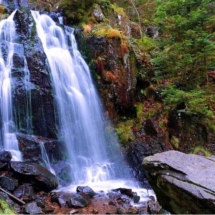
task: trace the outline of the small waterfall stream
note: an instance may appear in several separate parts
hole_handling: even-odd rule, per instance
[[[12,154],[14,160],[23,160],[18,148],[18,142],[16,138],[15,131],[16,131],[12,112],[12,106],[11,83],[11,72],[13,65],[13,56],[15,44],[14,39],[15,41],[15,24],[13,20],[14,15],[16,11],[14,11],[8,18],[0,22],[0,42],[5,44],[5,50],[0,49],[0,87],[1,121],[1,137],[4,149],[9,150]]]

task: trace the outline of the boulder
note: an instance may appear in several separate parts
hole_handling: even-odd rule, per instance
[[[56,163],[63,160],[67,157],[65,144],[55,139],[47,138],[40,136],[19,133],[16,135],[19,143],[19,147],[25,161],[43,162],[42,148],[45,149],[51,163]]]
[[[36,202],[32,202],[27,204],[24,206],[24,212],[28,214],[41,214],[42,212],[41,208],[39,207],[38,207]]]
[[[0,153],[0,162],[4,162],[8,163],[12,158],[12,156],[10,152],[8,151],[3,151],[1,152]]]
[[[0,177],[0,186],[10,191],[13,191],[18,185],[18,180],[17,180],[6,175],[2,174]]]
[[[67,202],[69,203],[67,203],[69,207],[81,208],[85,207],[91,203],[90,196],[86,195],[88,194],[80,193],[76,193],[78,194],[75,194],[73,198],[69,199],[71,200]]]
[[[11,161],[11,168],[17,173],[22,177],[23,176],[27,181],[27,178],[32,180],[32,184],[38,189],[43,189],[47,191],[50,191],[58,187],[58,181],[55,175],[54,175],[49,171],[43,167],[37,164],[28,162],[17,162],[13,161],[12,163]]]
[[[157,196],[159,202],[163,207],[165,209],[173,213],[184,214],[182,213],[199,214],[215,214],[215,159],[191,154],[185,154],[181,152],[172,150],[153,155],[153,156],[146,157],[143,161],[143,165],[144,169],[148,171],[148,179],[150,184],[154,190]]]
[[[92,190],[93,189],[87,186],[78,186],[76,189],[77,193],[83,193],[90,196],[91,197],[95,196],[97,194]]]
[[[28,184],[23,184],[21,185],[17,188],[16,189],[13,194],[18,198],[22,199],[25,202],[29,202],[35,199],[35,195],[32,185]]]

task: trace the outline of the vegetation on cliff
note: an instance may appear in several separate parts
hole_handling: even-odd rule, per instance
[[[85,39],[94,43],[98,40],[91,56],[89,50],[85,53],[84,49],[89,49],[86,45],[82,47],[83,54],[88,53],[88,59],[97,84],[104,101],[108,115],[114,119],[118,135],[124,143],[131,143],[138,132],[143,129],[145,120],[151,119],[158,133],[163,131],[166,140],[179,150],[185,150],[181,145],[191,144],[191,148],[185,147],[187,151],[193,152],[195,145],[195,140],[200,141],[207,148],[204,144],[212,141],[215,131],[214,122],[215,118],[214,114],[215,106],[213,93],[215,76],[214,70],[215,64],[214,4],[213,0],[180,0],[170,1],[154,0],[150,1],[146,0],[82,0],[78,1],[74,0],[31,0],[42,6],[46,1],[48,10],[61,10],[67,17],[66,21],[67,25],[77,25],[82,28]],[[115,45],[119,44],[120,48],[116,50]],[[100,37],[104,39],[101,46]],[[199,133],[200,127],[204,132]],[[112,52],[113,58],[110,58]]]

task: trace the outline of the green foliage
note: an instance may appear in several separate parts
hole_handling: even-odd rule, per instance
[[[212,154],[203,147],[201,146],[196,146],[193,151],[192,153],[195,154],[199,155],[203,155],[207,157],[210,157],[211,155]]]
[[[16,212],[12,209],[11,209],[5,200],[1,199],[0,200],[0,214],[16,214]]]
[[[85,13],[86,13],[88,8],[91,8],[92,4],[96,3],[95,2],[95,0],[89,0],[88,2],[84,0],[79,1],[75,0],[62,0],[60,6],[60,8],[64,10],[64,12],[66,15],[68,19],[67,21],[70,22],[71,19],[73,23],[78,23],[83,21],[84,19]]]
[[[148,37],[144,35],[142,38],[138,39],[135,40],[135,41],[141,50],[145,50],[148,51],[153,49],[154,47],[154,41],[153,39]]]
[[[162,94],[164,97],[163,102],[164,100],[165,107],[167,111],[174,109],[180,104],[184,104],[185,108],[178,111],[182,112],[188,115],[197,115],[201,118],[203,118],[214,119],[214,115],[213,113],[210,109],[210,102],[214,100],[214,95],[211,95],[209,91],[208,90],[196,89],[192,91],[187,92],[176,88],[175,86],[171,85],[164,90],[163,90]]]
[[[142,119],[143,111],[143,104],[141,103],[139,104],[137,104],[136,109],[136,111],[137,119],[141,120]]]
[[[125,144],[134,139],[134,135],[132,129],[132,128],[134,121],[132,120],[126,120],[128,121],[124,121],[116,125],[116,132],[119,137],[120,141]]]
[[[69,19],[71,19],[73,24],[76,23],[78,24],[82,22],[86,22],[89,20],[87,19],[92,19],[91,14],[92,5],[97,4],[101,7],[102,11],[103,9],[106,13],[110,5],[109,0],[61,0],[60,7],[62,9],[63,9],[66,15]]]
[[[207,6],[212,0],[169,0],[165,1],[157,0],[157,7],[155,17],[155,23],[160,28],[161,36],[157,42],[157,46],[154,55],[153,63],[156,69],[157,76],[161,78],[170,78],[174,77],[184,83],[185,87],[184,89],[193,89],[199,85],[207,81],[207,73],[208,69],[212,69],[214,64],[215,50],[214,35],[209,27],[213,21],[212,16],[207,10]],[[188,82],[191,81],[192,85]]]

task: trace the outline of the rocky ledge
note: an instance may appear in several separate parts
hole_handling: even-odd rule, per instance
[[[11,153],[7,151],[0,151],[0,214],[12,214],[10,213],[19,214],[158,214],[164,211],[163,210],[160,205],[156,202],[153,196],[146,195],[143,199],[137,193],[132,191],[132,189],[124,188],[120,188],[111,190],[106,193],[105,191],[94,192],[89,186],[77,186],[76,191],[64,187],[60,190],[56,190],[58,187],[58,181],[57,177],[44,167],[34,162],[30,161],[21,162],[15,161],[11,161],[12,157]],[[29,136],[19,135],[23,144],[24,138],[29,138],[28,140],[35,144],[39,143],[35,136]],[[11,212],[8,211],[10,207]]]
[[[214,214],[215,212],[215,157],[206,157],[190,154],[185,154],[181,152],[172,150],[165,152],[159,153],[152,156],[146,157],[143,161],[144,169],[148,171],[148,179],[150,184],[154,190],[157,196],[159,203],[167,210],[173,213],[182,214]]]

